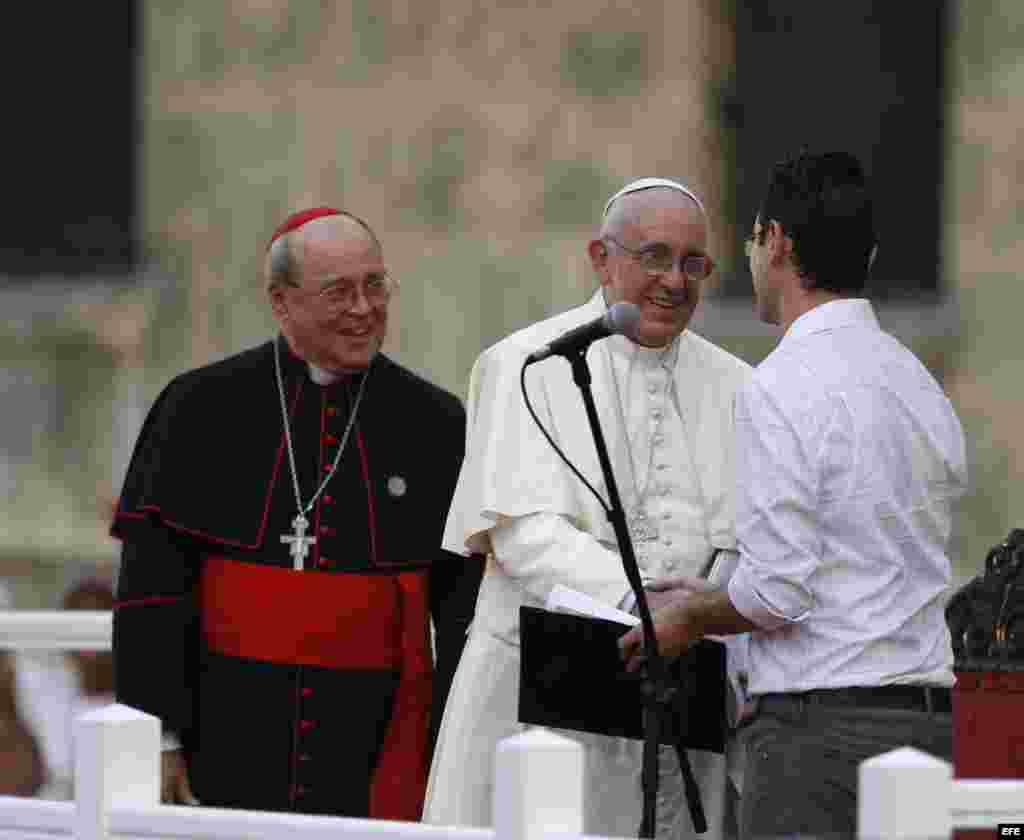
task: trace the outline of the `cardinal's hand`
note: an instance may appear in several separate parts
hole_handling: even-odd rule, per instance
[[[164,750],[161,754],[161,802],[167,804],[200,805],[199,801],[191,790],[186,763],[182,754],[181,750]]]

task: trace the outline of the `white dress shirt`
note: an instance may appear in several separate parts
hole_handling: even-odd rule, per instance
[[[763,629],[751,635],[749,651],[750,690],[753,694],[893,683],[953,684],[952,651],[943,608],[952,578],[946,548],[951,534],[953,502],[967,489],[965,443],[958,417],[937,383],[911,351],[881,330],[869,301],[845,298],[821,305],[799,317],[736,398],[737,539],[741,560],[727,590],[736,609]]]

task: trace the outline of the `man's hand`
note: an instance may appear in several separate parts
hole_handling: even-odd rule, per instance
[[[161,802],[167,804],[199,805],[200,803],[191,790],[186,764],[183,756],[180,750],[164,750],[161,754]]]
[[[666,658],[675,658],[682,654],[698,637],[694,636],[689,615],[684,608],[685,601],[693,594],[713,592],[718,588],[701,577],[683,575],[658,579],[645,586],[645,594],[653,618],[659,653]],[[647,658],[642,649],[642,628],[638,626],[621,638],[619,644],[627,671],[636,671]],[[686,627],[681,626],[682,621],[686,623]]]
[[[657,610],[652,616],[659,654],[667,658],[676,658],[707,634],[728,635],[759,630],[758,626],[736,610],[729,597],[728,591],[714,586],[699,578],[672,578],[652,584],[650,588],[672,596],[670,603]],[[620,651],[628,671],[636,671],[647,658],[642,649],[642,627],[634,627],[619,639]]]
[[[668,659],[678,658],[690,645],[699,640],[701,635],[694,625],[687,599],[682,597],[676,592],[671,603],[657,610],[652,616],[659,654]],[[620,653],[626,665],[626,671],[637,671],[646,660],[646,655],[643,650],[643,628],[637,625],[619,639]]]

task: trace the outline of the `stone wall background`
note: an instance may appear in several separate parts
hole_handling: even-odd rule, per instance
[[[750,221],[728,201],[729,136],[720,126],[718,109],[733,55],[729,4],[659,0],[641,4],[602,0],[580,6],[507,0],[352,0],[343,4],[302,0],[148,0],[141,43],[141,234],[146,261],[132,282],[68,283],[54,277],[0,293],[5,312],[0,373],[8,410],[0,441],[0,570],[15,587],[19,607],[49,603],[72,567],[113,563],[117,548],[104,531],[145,408],[174,373],[262,341],[274,330],[260,290],[259,268],[266,237],[289,210],[316,203],[335,203],[367,217],[379,232],[400,286],[387,351],[461,396],[475,354],[512,329],[583,300],[593,288],[583,250],[606,195],[630,178],[655,172],[685,179],[705,195],[712,218]],[[882,314],[944,380],[971,440],[974,483],[956,539],[955,560],[960,578],[975,572],[987,548],[1024,519],[1018,482],[1024,467],[1018,346],[1023,207],[1018,188],[1024,157],[1014,93],[1024,81],[1023,10],[1012,0],[974,0],[956,5],[948,58],[952,77],[946,195],[946,305],[937,310],[904,308]],[[715,299],[713,287],[703,306],[701,329],[754,363],[774,344],[771,333],[753,323],[749,306]],[[739,234],[731,220],[714,228],[719,254]]]

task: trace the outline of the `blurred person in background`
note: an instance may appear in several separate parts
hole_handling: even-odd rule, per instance
[[[68,651],[59,657],[23,656],[18,657],[17,676],[19,701],[29,725],[39,741],[43,757],[45,781],[37,793],[42,799],[73,799],[74,760],[73,751],[74,720],[80,715],[91,710],[114,702],[113,655],[108,651]],[[113,583],[110,579],[89,573],[66,588],[59,607],[64,610],[111,611],[114,603]]]
[[[711,592],[681,592],[654,615],[660,651],[673,657],[704,635],[748,632],[749,689],[759,707],[745,733],[747,752],[740,809],[742,838],[809,836],[856,837],[858,765],[866,759],[907,745],[951,761],[953,654],[944,608],[952,580],[948,549],[955,503],[967,487],[965,443],[959,419],[940,386],[912,352],[881,328],[864,290],[876,249],[873,200],[859,160],[846,153],[802,154],[776,165],[747,244],[759,318],[785,331],[777,347],[757,368],[736,399],[737,540],[741,557],[727,587]],[[632,668],[643,659],[642,639],[632,630],[619,642]]]
[[[733,549],[732,398],[750,370],[745,363],[687,329],[714,264],[708,254],[708,220],[701,200],[684,185],[667,179],[643,178],[626,186],[607,201],[597,237],[587,243],[587,257],[601,285],[588,303],[515,333],[484,352],[473,367],[469,389],[467,454],[445,530],[444,547],[453,552],[488,555],[474,620],[445,714],[431,775],[424,820],[441,825],[491,826],[495,753],[499,740],[523,731],[517,716],[520,658],[519,605],[542,606],[555,583],[579,590],[609,605],[631,609],[634,603],[612,528],[603,510],[562,462],[527,413],[520,388],[520,373],[526,356],[571,329],[601,317],[612,304],[625,300],[639,307],[640,317],[632,336],[614,335],[593,345],[588,352],[595,402],[601,418],[642,576],[647,583],[671,574],[698,575],[719,551]],[[641,741],[566,731],[585,746],[585,833],[614,836],[635,835],[641,822]],[[530,367],[525,383],[541,421],[581,472],[592,479],[602,475],[582,402],[567,361],[553,360]],[[657,835],[664,838],[694,836],[674,749],[661,749]],[[710,752],[689,750],[690,762],[701,790],[711,838],[721,837],[726,786],[725,758]],[[654,607],[663,593],[651,591],[648,598]]]
[[[112,653],[105,651],[68,651],[67,656],[77,680],[79,695],[90,706],[106,705],[114,701],[114,666]],[[66,610],[112,611],[114,604],[114,593],[113,584],[107,580],[91,577],[77,584],[67,592],[62,601],[62,608]]]
[[[364,221],[346,212],[323,206],[291,215],[272,235],[264,260],[265,291],[281,335],[260,346],[175,378],[148,414],[136,445],[111,532],[124,542],[113,633],[118,701],[160,717],[165,737],[162,799],[210,806],[405,820],[419,819],[430,756],[431,706],[436,720],[464,640],[481,569],[439,549],[444,519],[464,453],[464,412],[459,400],[380,353],[395,287],[378,238]],[[431,649],[431,618],[436,635],[436,668]]]
[[[15,657],[7,651],[0,651],[0,796],[31,796],[36,794],[43,785],[45,774],[41,751],[37,739],[23,716],[17,690]],[[12,609],[13,602],[6,587],[0,581],[0,610]]]

